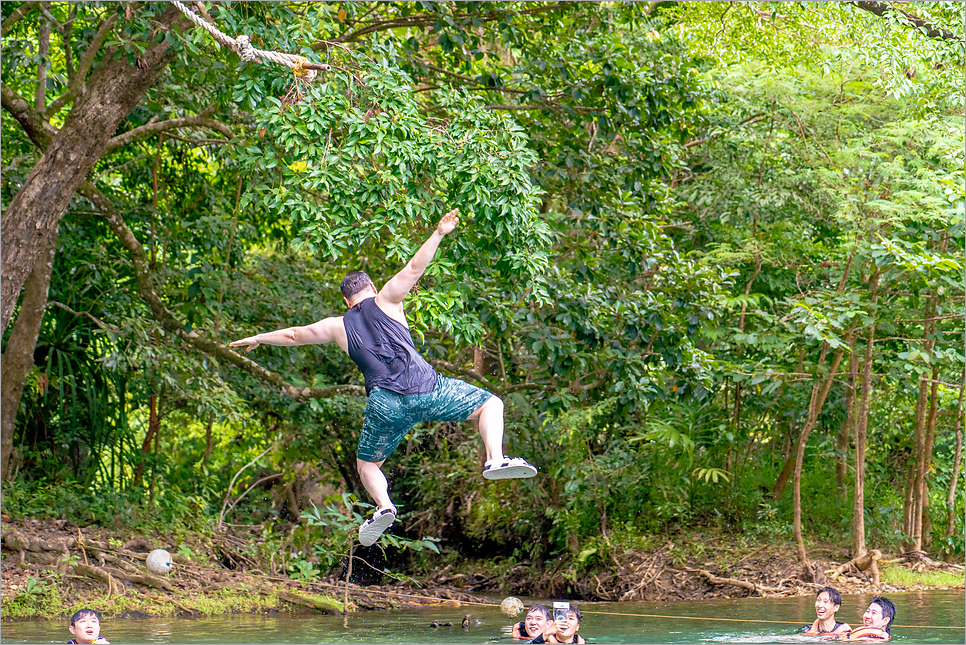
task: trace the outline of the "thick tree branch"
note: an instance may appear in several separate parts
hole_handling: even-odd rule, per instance
[[[67,74],[68,84],[73,80],[75,73],[73,63],[72,41],[73,23],[76,17],[77,5],[73,4],[70,8],[67,21],[62,26],[60,31],[62,40],[62,46],[65,59],[65,67]]]
[[[234,138],[232,131],[228,126],[216,120],[200,116],[171,119],[142,125],[127,132],[116,136],[109,140],[105,152],[111,152],[129,143],[140,140],[161,132],[183,127],[206,127],[218,131],[228,139]]]
[[[80,61],[77,69],[70,80],[67,90],[48,107],[47,114],[52,116],[56,114],[79,94],[83,92],[87,75],[94,63],[98,53],[109,34],[118,14],[111,14],[102,24]]]
[[[194,348],[235,366],[260,380],[276,387],[281,394],[297,400],[303,400],[341,395],[364,395],[364,387],[352,385],[338,385],[321,388],[311,387],[299,387],[289,384],[278,374],[262,367],[253,361],[237,353],[227,346],[193,332],[186,332],[184,323],[177,318],[174,313],[167,309],[155,291],[147,254],[144,248],[126,224],[117,210],[106,196],[91,183],[85,181],[79,186],[78,193],[88,199],[103,216],[121,243],[128,251],[135,273],[138,294],[151,310],[152,316],[167,332],[178,337]]]
[[[88,180],[79,185],[78,193],[87,198],[104,217],[122,244],[128,251],[134,268],[138,293],[151,310],[153,318],[165,329],[201,351],[231,363],[259,379],[279,388],[281,393],[295,399],[325,398],[338,395],[364,395],[364,387],[351,385],[340,385],[321,388],[307,387],[301,388],[287,383],[279,375],[264,368],[226,346],[192,332],[184,332],[185,325],[165,306],[155,291],[146,252],[108,198]],[[4,85],[2,89],[2,107],[14,116],[34,143],[42,150],[47,148],[57,131],[21,97]],[[226,130],[228,126],[212,121]]]
[[[49,61],[49,51],[51,28],[51,18],[42,22],[39,31],[39,47],[38,52],[39,56],[39,60],[37,68],[37,86],[35,96],[35,106],[37,110],[43,112],[46,102],[47,68]],[[42,10],[45,15],[50,15],[42,5]]]
[[[879,16],[885,16],[891,12],[895,12],[905,18],[908,23],[917,28],[923,29],[926,36],[930,38],[963,42],[963,38],[945,29],[936,26],[918,17],[887,2],[865,1],[856,0],[852,4],[861,9]]]
[[[70,114],[21,185],[18,192],[9,202],[0,223],[3,280],[0,284],[0,329],[6,328],[13,313],[18,295],[37,255],[45,248],[52,233],[74,195],[78,185],[85,179],[104,153],[106,143],[177,53],[166,39],[144,49],[135,67],[126,59],[107,56],[87,80],[74,78],[75,84],[84,90],[75,96]],[[166,29],[177,25],[184,26],[189,23],[176,7],[170,6],[155,19],[159,29]]]
[[[31,0],[33,1],[24,2],[21,6],[14,10],[14,12],[4,20],[0,26],[0,35],[6,36],[10,28],[24,16],[29,11],[39,8],[40,4],[41,4],[39,0]]]
[[[41,6],[41,11],[45,18],[47,18],[48,22],[59,31],[63,28],[63,25],[50,13],[49,9],[50,5],[48,0],[48,2]]]
[[[189,138],[167,132],[166,137],[174,139],[199,146],[209,144],[217,144],[222,145],[230,143],[230,141],[226,139],[206,138]]]
[[[34,144],[44,151],[50,143],[57,130],[48,122],[43,117],[38,111],[34,110],[26,100],[3,83],[0,87],[0,98],[2,98],[2,107],[14,117]]]

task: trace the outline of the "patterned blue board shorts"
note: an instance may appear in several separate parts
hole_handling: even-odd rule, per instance
[[[368,397],[363,426],[357,451],[358,459],[370,462],[380,462],[394,452],[403,438],[416,423],[427,421],[463,421],[493,395],[485,390],[457,379],[437,375],[437,384],[431,393],[416,395],[402,395],[386,389],[374,387]]]

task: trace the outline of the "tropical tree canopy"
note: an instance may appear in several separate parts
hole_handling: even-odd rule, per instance
[[[440,373],[479,384],[505,399],[507,450],[528,457],[543,473],[534,480],[493,487],[479,477],[479,439],[470,427],[422,423],[385,465],[411,537],[438,536],[442,547],[471,558],[485,551],[523,561],[564,555],[573,571],[594,565],[617,530],[629,540],[708,526],[796,542],[806,565],[806,540],[845,540],[857,553],[873,546],[963,554],[962,432],[964,367],[964,29],[960,6],[944,2],[603,2],[196,2],[188,8],[232,38],[245,34],[257,48],[304,56],[302,69],[242,59],[168,3],[48,2],[2,3],[3,468],[5,512],[29,513],[38,499],[54,509],[71,494],[141,500],[147,488],[155,517],[211,531],[225,502],[271,472],[289,487],[308,480],[367,500],[354,467],[365,402],[362,376],[338,347],[262,348],[243,357],[227,343],[262,331],[310,323],[345,310],[338,284],[347,272],[365,269],[380,286],[402,267],[448,210],[459,207],[462,221],[405,304],[419,349]],[[300,515],[311,503],[250,495],[230,512],[322,530]]]

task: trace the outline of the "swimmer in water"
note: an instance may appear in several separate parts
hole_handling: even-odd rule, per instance
[[[831,587],[824,587],[817,592],[815,603],[817,618],[810,626],[806,626],[803,630],[803,634],[807,636],[846,636],[851,631],[851,627],[846,623],[836,622],[835,617],[836,612],[840,609],[842,600],[841,595],[837,590]]]
[[[863,626],[854,630],[847,636],[846,641],[885,642],[891,640],[891,627],[893,623],[896,611],[896,607],[892,601],[884,597],[877,596],[873,598],[870,604],[863,615]]]
[[[95,610],[87,608],[82,608],[71,617],[69,630],[75,637],[68,641],[66,645],[110,645],[108,640],[99,635],[100,629],[100,619],[99,615]]]
[[[542,634],[544,630],[552,620],[551,612],[545,605],[535,604],[528,611],[524,621],[517,623],[512,626],[511,636],[515,639],[530,639]]]
[[[567,643],[584,644],[585,640],[576,633],[579,629],[582,615],[576,604],[571,602],[564,618],[556,618],[548,624],[544,631],[530,642],[534,644],[562,644]]]

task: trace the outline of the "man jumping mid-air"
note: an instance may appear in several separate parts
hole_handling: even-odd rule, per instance
[[[342,316],[329,317],[307,326],[288,328],[260,334],[230,343],[233,347],[246,346],[249,352],[260,345],[293,346],[336,342],[363,372],[368,398],[357,453],[357,467],[362,483],[377,505],[376,512],[359,527],[359,542],[367,547],[395,522],[396,511],[388,494],[388,483],[380,468],[414,424],[424,421],[478,420],[487,458],[482,475],[488,479],[526,478],[535,476],[538,470],[521,458],[509,459],[502,453],[504,407],[501,398],[465,382],[438,375],[415,348],[405,315],[403,300],[424,273],[444,236],[454,230],[458,223],[458,209],[443,215],[434,232],[402,270],[390,279],[380,291],[364,271],[348,273],[341,283],[341,290],[349,310]]]

